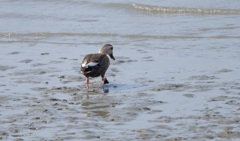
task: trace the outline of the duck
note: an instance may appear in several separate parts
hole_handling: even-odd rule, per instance
[[[110,60],[109,57],[113,60],[115,60],[115,58],[113,55],[113,46],[110,44],[105,44],[103,47],[102,46],[98,52],[98,53],[91,54],[87,54],[83,59],[81,65],[81,73],[85,76],[86,80],[86,89],[90,88],[89,87],[89,77],[97,77],[101,76],[102,80],[104,84],[108,84],[109,82],[105,76],[105,74],[110,64]]]

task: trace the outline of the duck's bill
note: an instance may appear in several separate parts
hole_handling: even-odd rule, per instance
[[[115,60],[115,56],[114,58],[113,54],[110,54],[110,58],[114,60]]]

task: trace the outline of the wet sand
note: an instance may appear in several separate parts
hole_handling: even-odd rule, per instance
[[[137,44],[131,45],[113,44],[116,60],[112,62],[107,74],[110,84],[103,86],[100,78],[90,79],[90,90],[85,90],[85,77],[79,73],[81,59],[85,54],[97,51],[102,44],[89,45],[85,44],[76,45],[66,44],[50,47],[39,42],[34,46],[28,46],[32,43],[20,43],[21,47],[15,47],[19,43],[5,43],[1,51],[1,60],[0,69],[1,73],[0,92],[1,125],[0,138],[4,140],[80,140],[162,140],[167,140],[171,141],[182,140],[238,140],[240,136],[239,116],[240,112],[239,66],[234,53],[225,55],[228,60],[222,59],[225,49],[213,49],[210,51],[218,54],[213,57],[204,50],[199,51],[199,47],[191,50],[191,54],[187,53],[190,49],[186,48],[160,48],[151,47],[147,49]],[[189,54],[185,58],[181,57],[185,54]],[[232,62],[227,65],[225,61]],[[217,57],[218,63],[214,62]],[[207,64],[203,64],[206,60]]]
[[[186,0],[180,1],[175,0],[167,1],[134,1],[130,0],[122,1],[101,1],[93,0],[78,1],[74,0],[64,1],[53,0],[49,1],[23,0],[18,1],[5,0],[1,1],[0,17],[0,126],[0,140],[18,141],[41,140],[59,141],[64,140],[88,140],[105,141],[148,140],[153,141],[164,140],[168,141],[197,140],[238,141],[240,137],[240,62],[240,43],[239,1],[233,0],[224,1],[208,0],[190,2]],[[100,78],[90,78],[90,90],[86,90],[84,76],[79,73],[81,62],[85,54],[97,52],[101,46],[107,43],[113,44],[116,61],[111,61],[111,65],[106,74],[110,84],[103,86]]]

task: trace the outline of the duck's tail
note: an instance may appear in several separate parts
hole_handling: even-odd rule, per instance
[[[88,68],[84,67],[81,67],[81,73],[84,75],[91,73],[93,70],[93,68],[91,67],[86,67]]]

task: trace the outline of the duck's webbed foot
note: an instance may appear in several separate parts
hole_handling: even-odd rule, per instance
[[[104,84],[108,84],[109,82],[106,77],[102,77],[102,82],[103,80]]]

